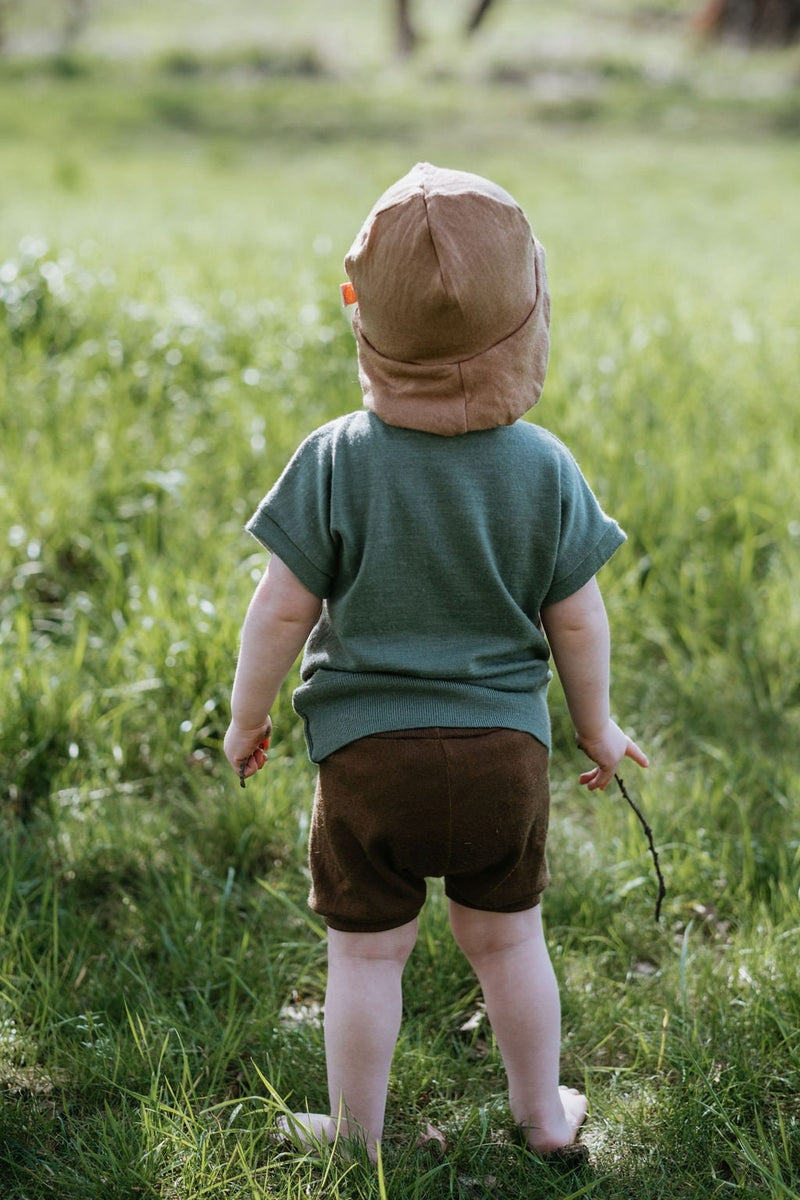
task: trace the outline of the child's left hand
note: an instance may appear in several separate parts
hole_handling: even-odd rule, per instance
[[[250,777],[262,769],[268,760],[267,752],[271,733],[271,721],[269,716],[265,723],[255,729],[242,729],[232,720],[224,737],[224,751],[228,761],[239,777],[243,787],[245,779]]]

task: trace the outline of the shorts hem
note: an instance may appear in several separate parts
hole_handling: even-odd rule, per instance
[[[418,910],[404,917],[375,922],[343,919],[337,917],[320,914],[326,926],[340,932],[365,933],[374,933],[385,932],[402,927],[416,919],[420,915]]]
[[[473,902],[460,897],[445,888],[445,893],[449,899],[462,906],[476,911],[500,913],[512,913],[526,911],[541,904],[543,892],[538,892],[533,894],[520,901],[504,905],[495,905],[485,902]]]

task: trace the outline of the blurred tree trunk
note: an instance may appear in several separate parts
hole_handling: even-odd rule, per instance
[[[61,51],[67,50],[77,39],[83,31],[89,19],[90,14],[91,0],[63,0],[64,20],[61,30]],[[0,0],[0,54],[6,49],[8,17],[12,9],[19,4],[21,0]]]
[[[761,44],[788,45],[800,39],[800,0],[707,0],[706,5],[696,17],[694,24],[700,32],[709,36],[734,38],[749,45]]]
[[[7,29],[7,19],[15,0],[0,0],[0,53],[6,48]]]
[[[493,2],[493,0],[478,0],[473,12],[467,24],[466,29],[468,35],[476,31],[483,19]]]
[[[413,53],[417,43],[417,36],[411,23],[410,10],[410,0],[395,0],[396,50],[401,57],[406,57]]]
[[[71,47],[81,34],[85,28],[90,16],[90,0],[64,0],[65,18],[62,33],[62,49],[66,50]]]
[[[412,54],[417,46],[419,40],[413,25],[411,14],[411,0],[393,0],[395,12],[396,46],[398,54],[403,57],[407,57]],[[472,35],[478,28],[495,0],[475,0],[474,6],[465,26],[465,32]]]

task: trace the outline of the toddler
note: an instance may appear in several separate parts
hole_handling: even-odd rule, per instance
[[[549,349],[549,300],[543,251],[519,206],[505,190],[480,176],[422,163],[389,188],[373,208],[345,259],[364,408],[320,427],[303,442],[246,527],[272,554],[245,616],[224,753],[243,780],[265,766],[272,702],[302,648],[306,646],[294,706],[304,722],[309,756],[319,768],[310,838],[311,906],[328,925],[328,977],[324,1020],[330,1111],[297,1114],[282,1127],[303,1147],[339,1139],[362,1142],[374,1159],[382,1134],[390,1066],[401,1023],[401,973],[415,942],[426,877],[443,877],[453,935],[477,974],[508,1078],[510,1110],[532,1151],[556,1154],[575,1144],[588,1107],[585,1095],[559,1085],[560,997],[543,934],[540,899],[547,882],[549,720],[546,699],[552,653],[580,745],[593,764],[579,779],[590,789],[605,789],[625,755],[647,767],[647,757],[609,716],[609,627],[595,575],[625,539],[617,524],[604,514],[566,447],[540,427],[520,419],[541,397]]]

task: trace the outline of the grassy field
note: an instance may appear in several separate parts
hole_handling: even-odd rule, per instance
[[[407,1198],[792,1198],[800,1192],[800,831],[798,816],[800,516],[797,487],[800,233],[797,56],[698,50],[680,22],[689,7],[564,6],[560,23],[546,7],[510,3],[469,51],[447,49],[448,5],[438,4],[418,63],[389,63],[386,26],[355,4],[277,6],[238,3],[224,39],[208,10],[181,0],[158,25],[154,5],[103,6],[76,47],[54,57],[45,41],[53,6],[16,12],[10,56],[0,62],[0,837],[0,1193],[4,1200]],[[630,540],[601,575],[615,637],[615,713],[652,756],[652,770],[623,777],[651,823],[669,890],[659,926],[653,920],[655,881],[643,832],[619,794],[584,795],[558,685],[554,685],[552,884],[544,909],[564,1006],[563,1080],[589,1092],[591,1167],[560,1176],[527,1157],[510,1138],[501,1065],[473,978],[447,936],[445,903],[434,885],[407,976],[406,1017],[395,1063],[381,1169],[290,1156],[270,1143],[270,1126],[284,1105],[324,1105],[324,931],[306,909],[305,844],[313,779],[287,686],[277,707],[270,768],[242,792],[220,756],[239,625],[265,558],[241,527],[299,440],[321,421],[359,406],[351,332],[337,302],[343,254],[377,193],[420,158],[490,174],[518,196],[547,249],[553,300],[553,363],[535,419],[565,439]],[[448,1153],[416,1141],[428,1122],[446,1131]],[[349,37],[363,23],[363,56],[352,64]]]

